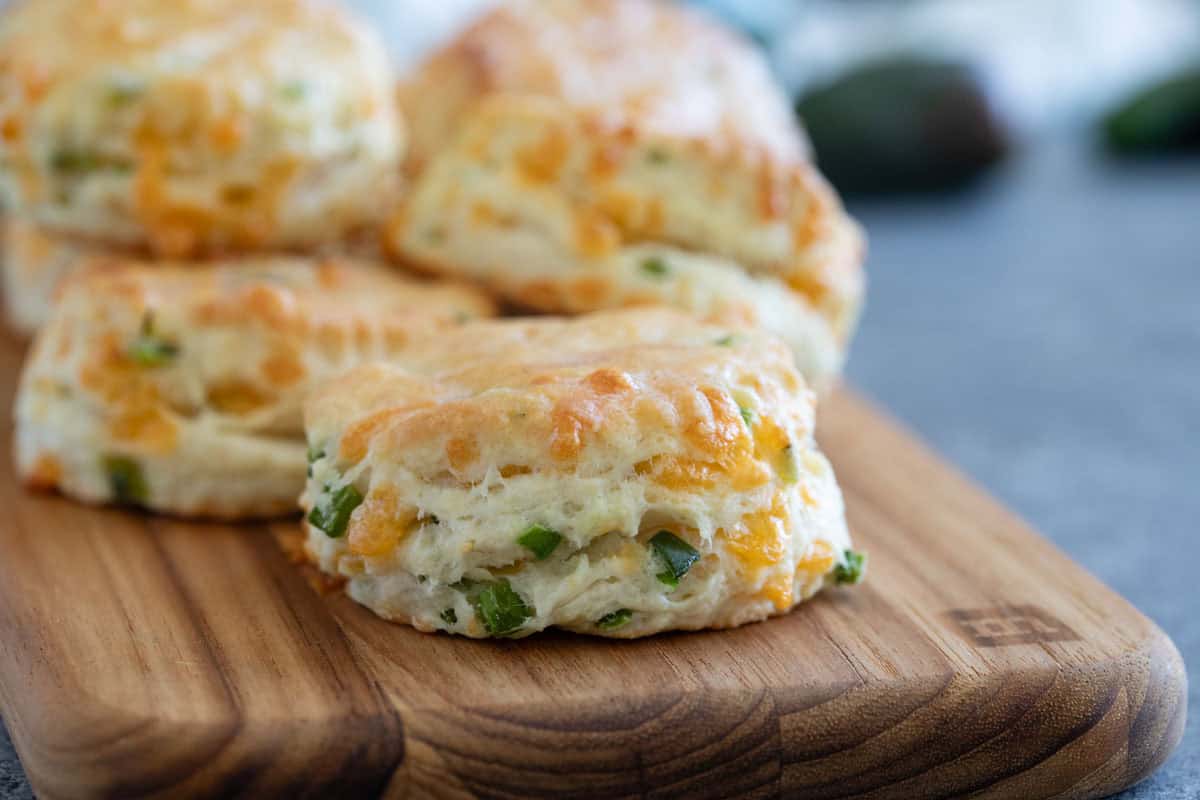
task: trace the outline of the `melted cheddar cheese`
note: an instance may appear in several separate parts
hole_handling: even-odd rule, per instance
[[[706,387],[700,391],[707,401],[710,414],[704,418],[699,416],[690,422],[687,431],[690,441],[713,456],[707,460],[664,454],[642,461],[635,465],[635,473],[650,477],[656,484],[677,491],[709,490],[721,483],[736,491],[747,491],[763,485],[769,481],[774,473],[784,473],[790,442],[786,431],[771,417],[763,417],[754,422],[751,436],[747,434],[745,424],[740,418],[741,412],[729,396],[718,390]]]
[[[786,431],[771,417],[763,417],[757,421],[754,431],[754,457],[772,466],[775,472],[785,483],[792,484],[798,479],[797,466],[792,446]]]
[[[727,548],[742,565],[750,569],[770,568],[778,564],[786,557],[789,538],[788,529],[789,516],[781,493],[776,495],[769,509],[745,515],[739,524],[730,530],[719,529],[717,534],[725,540]]]
[[[285,387],[293,385],[301,381],[306,375],[306,369],[298,353],[294,349],[289,348],[280,350],[265,358],[260,365],[260,370],[265,379],[272,385],[280,387]]]
[[[178,436],[178,426],[157,402],[134,402],[120,405],[109,421],[109,431],[114,440],[135,444],[143,448],[159,452],[169,452],[174,449]]]
[[[635,464],[635,474],[651,477],[656,484],[673,491],[691,491],[712,489],[720,482],[737,491],[751,490],[766,483],[770,478],[770,473],[752,458],[743,456],[726,463],[705,461],[670,455],[661,455]]]
[[[810,547],[807,553],[797,564],[796,573],[804,572],[813,576],[826,574],[833,569],[837,561],[837,556],[833,548],[829,543],[822,540],[816,540]]]
[[[111,436],[118,441],[158,452],[169,452],[174,448],[178,435],[178,427],[165,408],[156,385],[135,362],[128,358],[122,345],[115,336],[110,335],[100,342],[91,359],[80,369],[79,380],[82,387],[96,394],[109,409],[108,427]]]
[[[347,544],[352,554],[369,557],[380,556],[389,553],[411,532],[418,518],[417,509],[402,503],[397,490],[394,486],[386,485],[372,489],[362,503],[351,515],[347,530]]]
[[[272,403],[272,398],[251,384],[243,381],[231,380],[213,386],[208,389],[206,396],[208,406],[219,413],[241,416],[252,413]]]
[[[615,225],[603,214],[591,209],[578,209],[574,216],[574,243],[580,253],[589,258],[603,258],[615,252],[621,244],[622,238],[619,228]]]
[[[534,184],[544,184],[556,181],[566,162],[569,150],[569,143],[566,132],[561,128],[551,128],[540,142],[516,153],[515,162],[522,179]]]
[[[787,556],[790,537],[788,529],[789,517],[782,493],[777,493],[769,509],[745,515],[739,524],[730,530],[718,529],[717,535],[725,541],[726,548],[744,568],[751,572],[771,570],[779,565]],[[765,583],[760,594],[781,611],[789,609],[793,603],[793,574],[774,570]]]
[[[717,535],[724,540],[727,549],[745,569],[754,572],[771,569],[779,565],[786,556],[789,538],[788,525],[789,519],[782,493],[776,495],[769,509],[744,516],[739,524],[730,530],[718,529]],[[834,549],[827,541],[819,540],[812,543],[804,556],[797,561],[794,574],[775,572],[768,577],[761,590],[761,596],[771,601],[776,608],[782,611],[790,608],[794,601],[794,579],[802,574],[812,577],[823,575],[831,571],[838,560]]]

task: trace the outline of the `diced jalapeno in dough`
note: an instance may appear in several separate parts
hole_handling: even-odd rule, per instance
[[[98,170],[121,173],[129,172],[134,165],[127,159],[107,156],[88,150],[65,149],[56,150],[50,157],[50,168],[59,175],[79,177]]]
[[[666,569],[657,574],[657,579],[671,588],[677,587],[679,581],[690,569],[700,556],[697,550],[681,539],[668,531],[664,530],[657,533],[650,541],[650,546]]]
[[[540,524],[533,524],[516,540],[519,544],[533,552],[537,561],[543,560],[552,554],[562,539],[562,535],[556,531]]]
[[[304,99],[308,93],[308,84],[301,80],[292,80],[281,85],[279,91],[281,96],[288,101],[295,102]]]
[[[179,346],[165,339],[154,331],[153,315],[147,313],[143,318],[138,336],[130,343],[127,353],[129,358],[140,366],[150,368],[165,366],[176,358],[179,353]]]
[[[363,496],[355,486],[348,484],[333,492],[324,495],[311,511],[307,520],[331,538],[341,537],[345,533],[351,513],[363,502]]]
[[[640,264],[641,271],[648,275],[657,278],[661,278],[666,276],[670,273],[670,269],[665,260],[657,256],[651,256],[642,260]]]
[[[532,618],[533,613],[518,593],[512,589],[506,579],[483,586],[471,600],[477,614],[488,633],[494,636],[503,636],[514,632],[521,628],[528,619]]]
[[[141,505],[146,502],[148,494],[144,476],[140,465],[136,460],[121,456],[105,456],[102,465],[108,479],[112,500],[120,504]]]
[[[631,609],[619,609],[603,616],[596,623],[597,627],[603,630],[614,630],[624,626],[631,620],[633,613]]]

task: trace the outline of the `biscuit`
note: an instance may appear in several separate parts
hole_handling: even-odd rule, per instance
[[[409,121],[411,144],[407,157],[408,170],[415,173],[454,137],[480,100],[497,93],[533,94],[553,98],[573,107],[593,109],[630,117],[646,130],[661,136],[704,140],[728,148],[747,146],[766,149],[775,159],[791,161],[808,156],[808,144],[785,95],[771,79],[769,67],[756,47],[699,11],[671,3],[642,0],[510,0],[483,15],[400,84],[400,107]]]
[[[0,183],[11,211],[49,229],[178,257],[251,249],[302,249],[379,223],[383,198],[393,191],[403,141],[389,60],[378,36],[334,5],[320,0],[189,0],[181,2],[78,0],[40,0],[16,4],[0,21]]]
[[[389,620],[473,637],[522,636],[553,626],[601,636],[636,637],[667,630],[730,627],[784,613],[829,582],[855,581],[859,575],[834,474],[813,441],[814,401],[784,345],[761,331],[705,324],[670,309],[600,312],[574,319],[483,321],[440,335],[393,363],[364,365],[316,390],[306,408],[305,427],[313,463],[304,496],[308,552],[321,570],[345,580],[349,596]]]
[[[471,289],[415,283],[386,268],[345,260],[272,257],[207,264],[148,264],[103,258],[66,282],[49,321],[37,336],[21,378],[16,404],[16,455],[19,476],[29,485],[54,489],[88,502],[122,502],[176,514],[221,517],[266,516],[294,510],[305,480],[302,405],[312,385],[365,361],[397,356],[416,339],[494,312],[491,302]]]
[[[396,256],[409,265],[439,274],[471,278],[513,302],[544,312],[575,312],[655,302],[667,303],[727,324],[723,311],[663,284],[660,273],[634,276],[629,266],[650,251],[663,250],[706,296],[721,296],[744,317],[789,340],[809,381],[823,389],[836,377],[859,313],[864,289],[862,235],[831,189],[807,161],[781,162],[760,151],[729,150],[705,140],[666,137],[628,122],[612,123],[607,112],[585,112],[544,97],[496,95],[479,103],[455,143],[442,150],[418,179],[388,234]],[[799,340],[789,317],[803,318],[805,330],[817,331],[811,339]],[[687,267],[691,254],[722,269],[696,270]],[[705,281],[730,272],[742,272],[752,279]],[[764,284],[783,301],[766,299]]]

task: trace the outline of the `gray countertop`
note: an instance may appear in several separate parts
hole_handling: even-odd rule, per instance
[[[970,195],[900,205],[875,203],[854,208],[872,240],[870,305],[849,367],[850,379],[918,431],[939,450],[1166,630],[1193,671],[1200,662],[1200,537],[1200,191],[1200,160],[1116,164],[1080,142],[1059,141],[1025,154]],[[1125,800],[1195,800],[1200,797],[1200,682],[1192,672],[1189,722],[1177,754],[1152,778],[1120,796]]]
[[[1200,540],[1196,526],[1200,516],[1200,161],[1115,165],[1082,144],[1063,141],[1026,152],[972,193],[914,201],[851,204],[871,234],[872,295],[849,370],[851,380],[930,440],[934,446],[1164,627],[1191,666],[1200,665]],[[1188,729],[1179,751],[1154,777],[1121,796],[1125,800],[1194,800],[1200,797],[1200,680],[1192,680]],[[6,736],[0,735],[0,800],[32,797]]]

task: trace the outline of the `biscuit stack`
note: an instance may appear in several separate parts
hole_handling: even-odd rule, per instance
[[[612,637],[741,624],[786,611],[828,582],[857,582],[862,562],[850,549],[838,487],[812,439],[815,393],[836,380],[862,299],[862,235],[808,160],[805,138],[752,47],[698,13],[650,0],[513,0],[488,13],[401,83],[399,92],[377,35],[325,0],[25,1],[0,22],[0,180],[7,206],[4,272],[10,323],[35,335],[16,401],[16,463],[25,482],[90,502],[114,502],[192,517],[251,518],[303,509],[309,557],[379,615],[421,628],[475,636],[521,636],[552,626]],[[489,321],[499,301],[513,310],[582,316]],[[403,274],[402,266],[463,283],[436,285]]]

